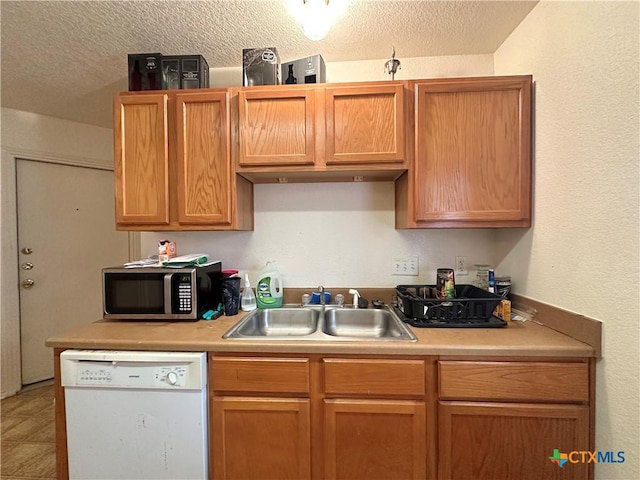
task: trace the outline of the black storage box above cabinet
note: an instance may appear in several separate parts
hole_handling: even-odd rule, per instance
[[[243,86],[268,85],[276,85],[280,84],[280,60],[276,47],[267,47],[265,48],[259,48],[243,49]]]
[[[161,70],[161,63],[162,55],[159,53],[150,53],[146,54],[128,54],[128,69],[129,91],[160,90],[163,86]]]
[[[325,63],[321,55],[314,55],[282,64],[281,75],[282,83],[287,84],[305,84],[326,83]]]
[[[173,56],[163,56],[161,61],[162,69],[163,89],[178,89],[209,88],[209,67],[207,62],[203,56],[199,55],[175,55]]]
[[[203,88],[209,88],[209,66],[203,55],[182,55],[168,56],[157,53],[150,54],[128,54],[129,91],[180,89]]]

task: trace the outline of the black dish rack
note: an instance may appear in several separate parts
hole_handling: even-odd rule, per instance
[[[503,320],[492,315],[494,310],[501,301],[502,297],[472,285],[455,285],[455,298],[449,299],[436,299],[436,285],[400,285],[396,287],[397,303],[396,312],[403,321],[415,327],[504,327],[507,323]]]

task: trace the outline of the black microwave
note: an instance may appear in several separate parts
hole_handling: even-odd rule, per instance
[[[216,310],[221,301],[221,262],[217,261],[206,265],[176,268],[160,267],[112,267],[102,269],[103,291],[103,315],[105,319],[152,320],[196,320],[209,310]]]

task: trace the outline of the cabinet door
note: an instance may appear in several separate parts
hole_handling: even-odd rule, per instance
[[[403,84],[399,82],[383,85],[340,87],[327,87],[325,91],[326,127],[326,164],[354,164],[403,163],[405,158],[404,141],[404,91]]]
[[[439,415],[439,460],[438,471],[440,480],[456,480],[487,479],[516,480],[583,479],[590,478],[588,463],[573,463],[580,458],[575,454],[562,468],[551,460],[555,450],[568,455],[573,451],[589,451],[589,411],[587,406],[530,404],[457,402],[440,402]]]
[[[167,94],[151,94],[149,95],[125,95],[116,97],[114,105],[114,152],[116,219],[117,225],[165,225],[169,223],[168,143],[167,110]]]
[[[258,480],[277,479],[309,479],[311,475],[310,418],[309,399],[222,397],[213,399],[212,404],[213,415],[210,436],[212,440],[213,479],[254,479]]]
[[[176,117],[177,139],[176,157],[178,222],[182,224],[201,224],[218,225],[231,224],[231,198],[232,176],[230,154],[230,134],[229,101],[227,92],[176,93]]]
[[[531,169],[530,120],[531,76],[466,79],[418,82],[415,86],[416,103],[415,220],[436,226],[530,226],[531,194]]]
[[[425,406],[424,402],[410,401],[357,400],[325,400],[324,463],[324,478],[357,480],[382,479],[426,479],[426,441]]]
[[[315,95],[313,89],[289,88],[284,87],[274,90],[253,87],[240,90],[238,94],[239,106],[238,116],[239,166],[270,166],[313,165],[315,161],[316,123]]]

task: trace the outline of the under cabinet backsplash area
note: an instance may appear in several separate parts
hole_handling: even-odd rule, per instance
[[[435,283],[436,268],[453,267],[456,256],[466,256],[470,275],[455,277],[458,284],[471,283],[475,278],[471,269],[474,264],[493,264],[495,229],[450,229],[396,230],[394,226],[394,182],[350,183],[258,184],[254,186],[255,206],[255,229],[249,232],[220,231],[186,232],[142,232],[141,237],[141,254],[145,256],[157,253],[157,240],[169,239],[177,243],[178,254],[201,252],[223,261],[223,268],[234,268],[250,275],[252,281],[267,261],[275,260],[287,286],[323,285],[327,286],[386,287],[400,284]],[[394,257],[414,256],[418,256],[419,268],[417,276],[391,275]]]

